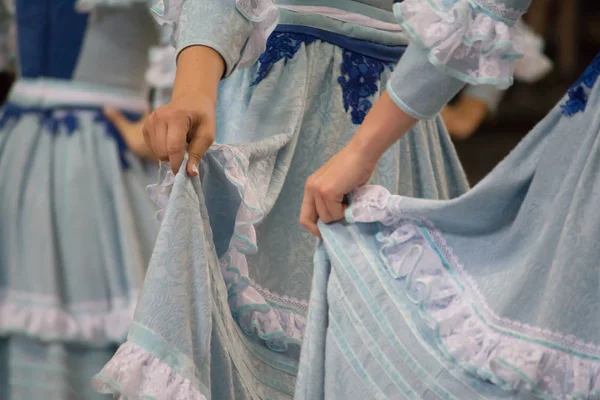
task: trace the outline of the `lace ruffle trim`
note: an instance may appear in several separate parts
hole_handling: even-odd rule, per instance
[[[380,223],[380,232],[377,236],[380,254],[390,274],[396,279],[406,281],[406,295],[421,308],[423,320],[435,333],[438,339],[438,345],[445,355],[467,372],[483,380],[491,382],[506,391],[529,391],[543,398],[554,399],[594,399],[600,396],[600,359],[597,355],[600,349],[592,344],[580,342],[573,338],[511,321],[506,321],[493,313],[442,237],[429,221],[402,214],[402,197],[392,196],[382,187],[365,187],[355,193],[352,206],[348,211],[348,219],[353,222]],[[450,266],[420,262],[427,246],[423,231],[431,238]],[[502,332],[519,325],[517,330],[542,339],[536,341],[521,339],[518,332]],[[493,328],[486,320],[503,327],[503,330]],[[572,351],[561,351],[560,346]],[[546,347],[542,341],[549,343]]]
[[[224,171],[227,178],[236,188],[240,199],[240,207],[237,211],[233,234],[228,249],[219,259],[224,280],[228,290],[230,310],[244,332],[249,335],[256,334],[273,351],[285,351],[290,344],[300,345],[305,329],[305,315],[308,305],[300,300],[274,294],[250,280],[246,256],[257,252],[255,225],[265,217],[257,196],[247,175],[249,163],[245,155],[228,146],[214,145],[206,156],[212,157]],[[174,182],[174,176],[167,164],[163,164],[164,176],[162,183],[148,187],[150,196],[159,208],[157,217],[162,220]]]
[[[523,58],[515,60],[514,73],[515,79],[530,83],[538,81],[548,74],[553,69],[553,63],[544,53],[544,42],[543,38],[534,32],[520,19],[516,25],[515,47],[521,50],[523,54]]]
[[[253,23],[254,27],[240,57],[239,67],[242,68],[253,64],[266,49],[266,41],[269,36],[274,30],[279,20],[279,13],[277,8],[273,1],[269,0],[236,0],[235,3],[236,8],[244,18]],[[174,46],[177,48],[176,39],[179,35],[179,22],[181,15],[181,11],[183,0],[157,0],[151,8],[151,9],[157,20],[161,25],[166,24],[171,26],[173,30],[172,41]]]
[[[127,331],[134,314],[137,298],[117,300],[112,301],[110,310],[98,313],[97,309],[101,307],[106,308],[107,302],[84,304],[74,310],[66,310],[58,305],[51,299],[41,299],[32,305],[31,294],[21,293],[4,293],[0,300],[0,336],[15,334],[25,335],[44,341],[53,341],[57,340],[81,343],[91,343],[95,345],[104,345],[108,343],[121,343],[127,335]],[[48,305],[37,305],[45,303]]]
[[[130,342],[125,342],[118,350],[111,360],[105,366],[100,373],[95,376],[92,383],[94,390],[103,394],[112,394],[116,400],[150,399],[159,400],[206,400],[205,396],[194,386],[190,380],[180,375],[149,352]]]
[[[517,18],[510,23],[501,16],[493,13],[468,0],[405,0],[394,5],[394,13],[399,23],[418,45],[426,51],[430,62],[448,75],[470,84],[490,84],[505,88],[513,83],[514,61],[522,57],[521,51],[516,49],[514,40],[517,30],[516,26]],[[514,9],[512,14],[519,15]]]

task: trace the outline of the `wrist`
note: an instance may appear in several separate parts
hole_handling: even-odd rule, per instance
[[[172,94],[173,98],[192,96],[203,96],[214,99],[215,104],[219,83],[225,71],[225,62],[218,52],[209,47],[197,45],[187,47],[180,52],[177,59],[177,71]]]
[[[395,143],[409,130],[413,127],[417,120],[400,109],[385,92],[368,113],[363,123],[349,143],[348,147],[352,152],[360,154],[364,162],[375,165],[387,150]]]
[[[385,151],[382,151],[375,146],[369,141],[357,135],[346,145],[345,149],[358,164],[363,167],[372,170],[374,170],[377,164]]]

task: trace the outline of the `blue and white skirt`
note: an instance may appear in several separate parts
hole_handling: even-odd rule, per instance
[[[296,392],[296,400],[345,399],[505,399],[600,400],[600,214],[597,210],[600,196],[600,54],[567,94],[503,162],[467,194],[449,201],[418,199],[395,195],[380,186],[365,187],[354,193],[346,224],[322,226],[323,240],[316,255],[313,285]]]
[[[129,152],[115,128],[102,115],[102,105],[112,105],[139,115],[146,106],[146,100],[130,92],[65,81],[38,79],[17,81],[0,115],[0,377],[0,398],[10,400],[42,398],[59,400],[96,398],[91,389],[91,378],[111,356],[126,336],[158,230],[158,224],[154,218],[155,208],[145,193],[145,187],[155,175],[156,169],[145,165]]]
[[[191,179],[181,171],[176,177],[166,171],[164,181],[153,189],[154,198],[165,208],[162,224],[129,339],[95,380],[99,391],[120,394],[121,398],[192,399],[214,398],[219,400],[253,398],[290,399],[294,392],[300,345],[303,339],[313,266],[314,238],[299,226],[298,220],[305,179],[345,145],[355,132],[374,102],[380,97],[403,48],[379,45],[312,29],[284,26],[271,36],[257,66],[237,72],[221,84],[217,112],[217,143],[201,163],[201,179]],[[466,178],[440,118],[420,122],[407,136],[385,154],[372,179],[395,193],[438,199],[454,198],[467,190]],[[375,58],[379,55],[393,55],[388,58]]]

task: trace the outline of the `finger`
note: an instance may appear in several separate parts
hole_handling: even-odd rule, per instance
[[[201,159],[213,143],[216,129],[216,123],[213,115],[211,117],[204,119],[198,128],[190,138],[190,142],[187,148],[187,151],[189,156],[187,166],[187,171],[190,176],[196,176],[199,174],[198,165]]]
[[[300,223],[303,227],[307,229],[314,235],[320,238],[321,234],[317,226],[318,216],[313,196],[309,191],[305,191],[300,213]]]
[[[325,223],[329,223],[333,221],[326,204],[325,205],[325,201],[320,195],[316,195],[315,197],[314,195],[314,200],[318,216],[318,217],[321,221]]]
[[[145,122],[143,126],[142,132],[146,143],[149,148],[156,158],[158,158],[156,151],[154,142],[154,138],[156,134],[155,123],[155,114],[151,114]]]
[[[338,221],[344,219],[345,215],[345,211],[347,207],[342,201],[334,201],[325,199],[324,204],[327,209],[329,218],[328,222],[327,220],[322,222],[328,223]]]
[[[126,132],[131,123],[125,116],[122,112],[115,108],[108,106],[104,106],[103,112],[106,118],[122,133]]]
[[[185,140],[188,129],[188,125],[185,120],[177,120],[168,125],[167,146],[168,158],[174,173],[178,172],[184,159],[185,151]]]
[[[168,125],[166,121],[162,119],[157,119],[155,126],[156,131],[154,136],[154,140],[155,150],[157,156],[160,161],[168,161],[167,140],[168,129]],[[171,166],[172,168],[175,166]],[[179,166],[176,167],[179,168]]]
[[[213,143],[212,136],[207,133],[199,133],[194,135],[187,148],[188,154],[189,156],[186,169],[190,176],[198,176],[199,174],[198,166],[201,159],[208,150]]]

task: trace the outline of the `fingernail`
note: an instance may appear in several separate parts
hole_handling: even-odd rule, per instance
[[[193,164],[191,168],[192,174],[193,176],[198,175],[199,171],[198,172],[198,168],[196,164]]]

